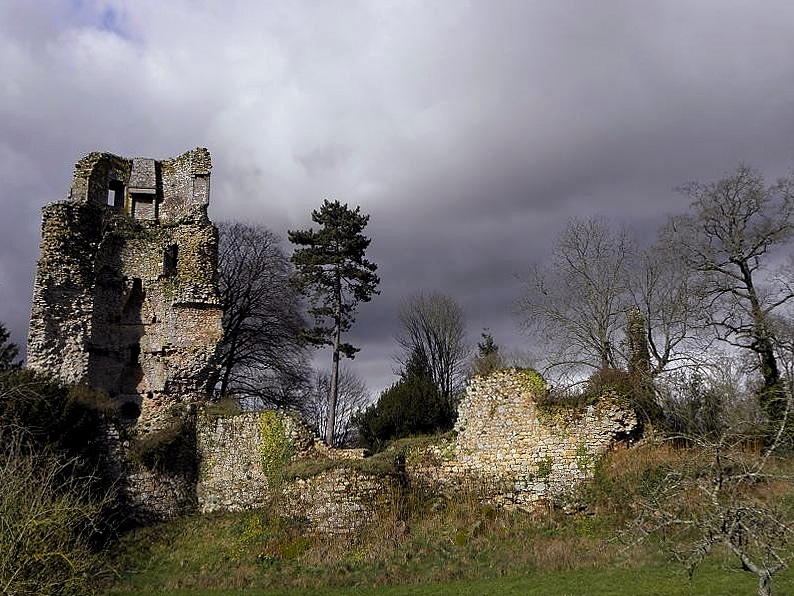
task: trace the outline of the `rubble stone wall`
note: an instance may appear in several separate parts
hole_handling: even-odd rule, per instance
[[[199,457],[199,476],[197,488],[198,507],[201,512],[209,512],[221,510],[232,511],[262,507],[268,504],[272,494],[274,479],[263,464],[265,441],[263,430],[266,434],[270,418],[276,416],[285,441],[290,447],[282,464],[301,459],[311,458],[313,453],[314,437],[301,421],[293,414],[269,412],[250,412],[232,416],[220,417],[206,415],[200,416],[197,430],[197,442]]]
[[[566,492],[579,482],[592,478],[596,461],[617,444],[627,441],[637,427],[637,417],[624,401],[613,395],[607,394],[594,401],[573,406],[560,404],[544,399],[547,391],[544,380],[534,370],[502,370],[486,377],[476,377],[470,381],[466,397],[461,404],[455,429],[457,433],[454,449],[446,448],[445,477],[449,481],[479,482],[493,487],[494,501],[528,507]]]
[[[394,474],[365,473],[359,468],[342,464],[319,468],[324,470],[310,477],[288,480],[273,487],[263,463],[262,413],[249,413],[231,417],[200,420],[198,432],[201,464],[198,487],[198,506],[201,511],[234,510],[276,505],[284,514],[306,518],[314,530],[333,533],[350,531],[371,520],[375,511],[400,491],[401,483],[422,485],[432,493],[454,496],[462,491],[476,492],[479,497],[494,504],[530,510],[557,497],[583,481],[592,478],[596,462],[607,450],[626,440],[636,427],[635,414],[616,397],[607,395],[593,403],[574,407],[544,404],[545,382],[533,371],[509,370],[473,379],[460,406],[456,434],[394,455],[395,461],[404,457],[404,469]],[[338,454],[316,442],[300,421],[287,414],[268,413],[283,418],[284,437],[295,444],[288,461],[364,458],[361,450],[351,450]]]
[[[66,382],[83,383],[106,391],[118,406],[120,414],[142,432],[158,426],[175,405],[199,403],[207,397],[214,371],[213,357],[222,333],[222,312],[217,286],[217,232],[208,217],[210,157],[206,149],[194,149],[172,160],[158,161],[146,158],[127,159],[105,153],[91,153],[76,164],[69,200],[46,205],[43,210],[41,253],[36,272],[28,348],[28,363],[32,368],[56,374]]]

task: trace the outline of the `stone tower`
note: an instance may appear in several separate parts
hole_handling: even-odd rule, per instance
[[[217,232],[207,216],[211,162],[207,149],[196,148],[173,159],[125,158],[106,153],[90,153],[77,163],[68,200],[50,204],[43,208],[41,251],[35,280],[27,355],[29,367],[57,375],[68,383],[82,383],[105,390],[117,405],[120,417],[143,431],[160,426],[166,419],[179,415],[180,408],[206,399],[215,375],[214,355],[222,332],[222,313],[217,285]]]

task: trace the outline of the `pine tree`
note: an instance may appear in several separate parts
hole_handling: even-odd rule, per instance
[[[0,323],[0,371],[3,371],[19,367],[21,364],[17,359],[19,351],[18,346],[14,343],[10,341],[10,334],[2,323]]]
[[[309,312],[315,319],[315,325],[304,332],[304,340],[317,347],[331,345],[333,355],[325,443],[332,446],[338,392],[339,364],[340,355],[352,358],[359,349],[341,341],[341,334],[352,327],[356,307],[359,302],[368,302],[377,291],[380,280],[376,274],[377,266],[364,257],[371,240],[362,234],[370,216],[361,214],[359,206],[351,210],[348,205],[326,199],[320,209],[312,211],[312,221],[323,227],[317,229],[288,231],[289,239],[296,247],[291,259],[296,269],[294,283],[299,292],[310,299],[311,305]]]
[[[503,367],[503,362],[499,351],[499,347],[495,342],[489,330],[485,329],[481,334],[481,341],[477,343],[478,352],[473,361],[472,366],[472,374],[477,375],[487,375]]]

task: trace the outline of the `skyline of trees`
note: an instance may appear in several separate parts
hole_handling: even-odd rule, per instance
[[[630,231],[601,216],[570,220],[560,235],[549,262],[535,267],[520,305],[525,324],[542,351],[544,372],[571,367],[570,378],[607,368],[631,371],[633,347],[641,336],[627,334],[630,313],[636,312],[644,319],[648,359],[647,374],[652,378],[737,351],[747,353],[746,368],[759,374],[759,395],[769,416],[778,418],[784,405],[775,389],[793,365],[786,346],[794,345],[789,305],[794,293],[794,266],[780,267],[794,233],[794,183],[789,178],[768,186],[757,171],[743,165],[716,182],[687,184],[679,190],[693,201],[689,212],[673,216],[659,230],[658,241],[640,251]],[[218,392],[251,399],[260,406],[282,408],[297,406],[307,396],[312,372],[304,341],[335,342],[330,326],[316,325],[307,331],[298,286],[289,285],[295,272],[276,234],[264,227],[220,223],[220,279],[225,311]],[[452,295],[424,292],[403,298],[397,317],[401,327],[396,339],[400,352],[394,357],[403,367],[416,353],[424,357],[439,392],[448,399],[461,391],[468,375],[480,369],[486,356],[502,365],[512,363],[490,333],[477,345],[471,338],[461,308]],[[360,233],[370,217],[328,200],[312,216],[331,218],[332,209],[347,213],[359,234],[354,249],[362,254],[371,241]],[[343,321],[348,314],[319,299],[307,311]],[[305,248],[316,252],[320,229],[289,232]],[[378,281],[375,265],[365,260],[364,276]],[[337,354],[352,355],[357,349],[339,341]],[[328,271],[307,260],[316,273],[334,282]],[[480,354],[471,354],[476,344]]]

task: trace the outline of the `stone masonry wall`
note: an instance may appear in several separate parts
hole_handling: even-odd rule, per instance
[[[317,474],[272,485],[264,459],[263,415],[280,417],[284,435],[293,445],[287,461],[362,458],[360,449],[337,454],[314,441],[306,429],[291,415],[271,413],[248,413],[232,417],[200,418],[198,440],[201,463],[197,494],[200,511],[234,510],[277,505],[283,514],[306,518],[315,531],[334,533],[351,531],[372,519],[377,508],[400,491],[400,482],[423,485],[427,490],[452,497],[462,490],[475,491],[482,499],[498,505],[532,510],[593,476],[595,464],[606,451],[627,438],[637,425],[635,414],[618,399],[608,395],[591,404],[573,408],[542,404],[546,385],[535,371],[508,370],[473,379],[460,406],[455,438],[446,438],[406,450],[403,476],[368,473],[349,465],[320,466]]]
[[[222,310],[217,284],[217,231],[208,218],[210,159],[207,149],[197,148],[173,159],[125,158],[107,153],[90,153],[76,164],[68,199],[43,207],[41,249],[35,277],[27,355],[30,368],[54,374],[67,383],[82,383],[106,392],[116,407],[120,428],[108,440],[118,442],[117,467],[122,470],[120,481],[136,517],[143,519],[167,517],[196,509],[196,471],[189,459],[160,469],[148,469],[127,457],[129,448],[195,416],[196,407],[206,400],[216,375],[215,353],[222,334]]]
[[[285,479],[282,474],[284,467],[294,462],[333,457],[344,461],[363,454],[359,450],[329,450],[317,441],[305,425],[292,413],[266,411],[246,413],[228,417],[200,416],[197,431],[197,442],[200,462],[197,490],[198,508],[200,512],[231,511],[276,506],[283,515],[305,519],[314,531],[326,533],[349,533],[369,521],[376,506],[384,501],[395,487],[395,480],[342,467],[328,469],[308,478]],[[275,456],[276,468],[268,469]]]
[[[277,416],[276,423],[281,426],[285,442],[289,443],[288,454],[283,463],[311,457],[314,446],[314,437],[301,421],[293,415],[285,413],[251,412],[228,417],[200,416],[197,431],[197,443],[199,455],[199,475],[197,491],[199,511],[210,512],[220,510],[233,511],[267,506],[272,494],[273,479],[263,465],[264,434],[272,416]]]
[[[604,395],[594,403],[574,407],[543,402],[547,389],[541,376],[530,370],[502,370],[485,377],[475,377],[469,383],[466,396],[459,406],[458,420],[455,427],[456,439],[421,449],[407,457],[408,473],[419,481],[436,485],[441,491],[464,486],[483,492],[488,499],[499,504],[529,509],[564,493],[580,482],[592,478],[596,462],[616,444],[627,440],[638,426],[635,414],[624,402],[612,395]]]
[[[116,403],[121,416],[143,432],[156,427],[173,414],[173,406],[198,403],[206,399],[215,369],[213,358],[222,333],[222,314],[217,286],[217,232],[207,216],[210,158],[206,149],[194,149],[172,160],[128,159],[105,153],[91,153],[76,164],[69,200],[48,205],[43,210],[41,252],[35,279],[27,357],[30,367],[55,374],[67,382],[82,383],[105,390]]]

